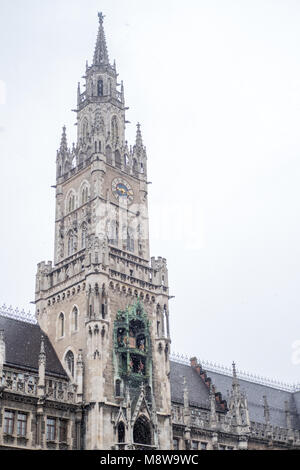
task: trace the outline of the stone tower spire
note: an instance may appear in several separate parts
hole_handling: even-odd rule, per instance
[[[101,11],[98,14],[99,22],[99,26],[98,33],[95,50],[94,54],[93,65],[109,65],[109,60],[106,42],[105,34],[103,24],[104,16]]]
[[[141,148],[143,148],[143,144],[141,130],[141,126],[139,122],[137,125],[136,142],[136,147]]]
[[[64,124],[63,128],[62,137],[61,136],[60,152],[63,153],[68,151],[67,139],[66,132],[66,127]]]

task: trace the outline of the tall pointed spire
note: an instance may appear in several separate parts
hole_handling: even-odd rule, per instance
[[[136,142],[136,146],[140,148],[143,148],[143,144],[141,130],[141,126],[139,122],[137,125]]]
[[[68,148],[67,141],[66,130],[66,126],[63,126],[63,130],[61,140],[60,148],[60,152],[67,152]]]
[[[102,12],[98,13],[99,21],[99,27],[96,45],[94,54],[93,65],[109,65],[109,60],[104,29],[103,24],[104,16]]]

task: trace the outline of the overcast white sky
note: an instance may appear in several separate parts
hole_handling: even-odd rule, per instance
[[[116,59],[119,78],[124,80],[129,124],[127,131],[128,141],[133,142],[136,121],[141,121],[144,141],[147,147],[149,180],[153,182],[149,198],[151,255],[167,257],[171,294],[177,297],[170,302],[173,350],[228,365],[235,359],[240,369],[294,382],[300,381],[300,365],[292,361],[292,344],[300,338],[300,245],[300,190],[299,186],[300,170],[300,2],[296,0],[188,0],[184,2],[177,0],[1,0],[0,34],[1,52],[0,64],[1,246],[0,301],[33,311],[35,270],[39,261],[53,259],[54,207],[55,160],[63,123],[67,125],[69,142],[76,139],[75,114],[70,111],[76,106],[77,83],[85,72],[85,59],[92,60],[98,25],[97,12],[101,9],[106,16],[105,27],[110,57]]]

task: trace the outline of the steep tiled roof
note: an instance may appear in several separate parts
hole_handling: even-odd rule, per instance
[[[263,397],[266,396],[270,412],[270,425],[286,428],[285,402],[288,401],[292,419],[293,427],[298,429],[299,427],[298,419],[295,407],[293,393],[274,388],[269,386],[239,379],[240,387],[241,391],[246,393],[248,404],[250,420],[260,423],[265,423],[264,410],[264,401]],[[232,378],[223,374],[209,371],[208,375],[212,380],[218,391],[221,391],[224,397],[228,399],[228,393],[231,389],[232,382]]]
[[[183,403],[183,380],[184,376],[186,379],[189,395],[190,404],[192,405],[209,409],[209,392],[208,388],[198,374],[189,366],[179,363],[170,360],[170,369],[171,391],[171,397],[172,401],[179,403]]]
[[[286,423],[285,402],[288,402],[292,420],[292,425],[294,429],[300,429],[300,422],[299,418],[300,406],[300,392],[294,393],[282,390],[266,385],[239,379],[240,387],[241,391],[245,393],[247,397],[249,410],[250,420],[259,423],[265,423],[264,410],[264,396],[266,396],[269,408],[271,425],[286,428]],[[207,402],[208,398],[208,389],[198,375],[190,365],[174,361],[171,361],[171,397],[173,402],[178,402],[183,403],[183,377],[186,377],[189,394],[190,402],[196,406],[202,406],[203,402]],[[229,395],[232,385],[232,377],[225,374],[207,370],[207,376],[211,378],[213,384],[216,388],[216,392],[221,392],[223,398],[229,402]]]
[[[49,339],[42,331],[38,325],[0,315],[0,330],[4,330],[4,334],[6,347],[6,364],[31,370],[38,370],[38,358],[40,350],[41,340],[41,335],[44,335],[46,358],[46,373],[49,374],[59,375],[67,378],[67,375],[59,360],[53,347]]]

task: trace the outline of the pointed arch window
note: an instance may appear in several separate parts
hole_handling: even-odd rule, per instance
[[[111,127],[112,141],[113,145],[116,145],[118,140],[118,128],[117,117],[115,116],[112,118]]]
[[[62,337],[64,336],[65,326],[65,320],[64,315],[62,312],[59,317],[58,328],[58,334],[59,332],[58,336],[60,337]]]
[[[77,307],[74,307],[72,313],[72,319],[73,331],[78,331],[78,311]]]
[[[97,88],[97,92],[98,96],[103,96],[103,80],[101,79],[99,80],[98,81]]]
[[[69,231],[68,240],[68,256],[71,256],[74,252],[74,236],[72,230],[70,233]]]
[[[124,443],[125,441],[125,427],[123,422],[120,422],[118,425],[118,443]]]
[[[116,380],[116,397],[120,397],[121,395],[121,382],[118,378],[118,380]]]
[[[115,221],[111,221],[110,225],[109,242],[109,243],[117,246],[118,245],[119,237],[119,230],[118,223]]]
[[[152,438],[151,435],[151,429],[149,420],[144,416],[140,416],[135,423],[133,430],[133,434],[134,442],[135,443],[147,445],[151,445]]]
[[[127,231],[127,240],[126,244],[128,252],[129,251],[134,252],[134,241],[133,230],[130,228],[128,228]]]
[[[119,151],[117,150],[115,153],[115,166],[120,169],[121,169],[121,156]]]
[[[138,172],[138,166],[137,161],[135,158],[133,161],[133,172],[136,173]]]
[[[71,212],[75,210],[75,196],[76,195],[72,194],[69,196],[68,205],[68,211]]]
[[[69,371],[74,378],[74,355],[72,351],[68,351],[68,352],[65,357],[65,359],[66,365]]]
[[[82,136],[84,140],[87,138],[88,134],[88,123],[86,119],[85,119],[82,126]]]
[[[82,225],[81,240],[81,248],[84,249],[86,248],[87,242],[87,228],[86,224],[84,224]]]
[[[106,159],[107,163],[111,164],[112,162],[112,151],[110,146],[107,146],[106,149]]]
[[[81,197],[82,205],[88,202],[88,197],[89,195],[88,188],[86,185],[82,190]]]

